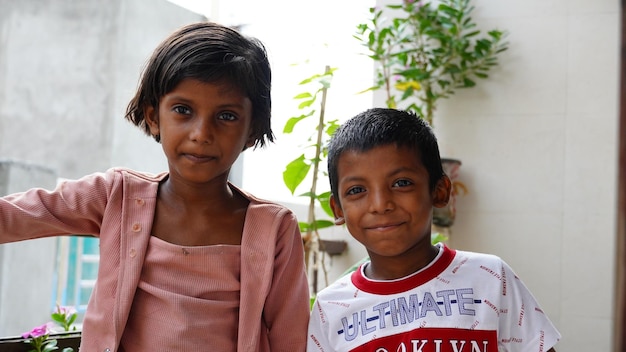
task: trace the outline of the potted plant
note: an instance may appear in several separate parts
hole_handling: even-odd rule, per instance
[[[374,60],[376,70],[374,86],[366,90],[384,90],[386,105],[391,108],[400,108],[413,111],[434,127],[435,110],[440,99],[451,97],[457,89],[475,87],[478,79],[486,79],[491,68],[498,64],[498,54],[508,49],[508,43],[504,41],[507,32],[495,29],[489,31],[484,35],[470,16],[474,9],[469,0],[449,0],[429,1],[403,0],[401,4],[387,6],[383,8],[371,8],[368,22],[358,25],[355,36],[367,49],[367,55]],[[467,191],[464,185],[455,178],[461,162],[457,159],[443,158],[444,168],[453,181],[452,199],[448,208],[436,209],[433,222],[440,226],[451,226],[454,220],[455,211],[454,207],[455,197],[460,191]]]
[[[58,350],[62,352],[73,352],[78,351],[81,337],[81,332],[73,325],[77,317],[77,313],[74,308],[70,307],[57,306],[51,314],[52,321],[36,327],[29,331],[24,333],[21,337],[0,338],[0,350],[6,352],[49,352]]]
[[[333,215],[329,203],[330,191],[319,191],[318,186],[318,181],[321,175],[326,180],[325,161],[326,154],[325,146],[329,138],[338,126],[337,120],[326,120],[326,97],[335,69],[327,66],[322,74],[315,74],[301,81],[299,85],[305,87],[305,91],[296,95],[294,99],[299,102],[298,108],[302,113],[289,119],[284,126],[283,133],[288,134],[292,133],[297,125],[307,122],[312,125],[311,134],[295,159],[288,163],[283,173],[283,179],[284,183],[293,195],[306,179],[306,192],[299,195],[308,199],[308,212],[307,221],[299,222],[300,230],[302,234],[305,251],[305,261],[310,274],[312,289],[315,294],[318,289],[318,274],[321,269],[328,285],[328,279],[323,256],[341,254],[347,247],[347,241],[325,240],[320,237],[319,230],[334,226]],[[317,206],[321,207],[329,218],[319,220],[316,213]],[[319,110],[315,107],[319,98]]]

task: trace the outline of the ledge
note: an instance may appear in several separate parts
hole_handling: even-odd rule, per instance
[[[78,352],[81,339],[81,332],[72,331],[74,332],[60,333],[51,333],[49,337],[51,339],[56,339],[57,343],[58,351],[62,351],[63,349],[68,347],[73,348],[74,352]],[[6,337],[0,338],[0,351],[5,352],[27,352],[32,350],[32,346],[24,341],[28,340],[19,336],[17,337]]]

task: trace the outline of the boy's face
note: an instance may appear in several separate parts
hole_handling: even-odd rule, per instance
[[[366,247],[373,263],[377,258],[409,258],[426,255],[431,247],[431,226],[433,206],[442,206],[446,204],[449,196],[450,188],[450,181],[445,176],[438,184],[435,191],[431,193],[429,187],[429,175],[418,156],[410,149],[392,144],[376,147],[366,152],[346,151],[339,157],[337,167],[338,182],[337,193],[331,200],[331,206],[339,225],[345,222],[351,235]]]

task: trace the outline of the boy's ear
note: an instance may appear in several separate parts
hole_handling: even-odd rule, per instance
[[[338,203],[339,202],[335,199],[334,195],[331,194],[330,199],[330,206],[333,212],[335,219],[335,225],[341,225],[345,224],[345,221],[341,207]]]
[[[157,111],[153,106],[149,106],[144,109],[144,117],[145,121],[149,128],[150,132],[153,136],[156,136],[160,134],[160,131],[158,121]]]
[[[452,186],[451,181],[448,176],[445,175],[439,179],[437,183],[434,191],[432,197],[433,206],[439,208],[443,207],[447,205],[451,194],[451,188]]]

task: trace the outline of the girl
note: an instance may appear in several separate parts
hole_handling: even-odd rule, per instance
[[[120,168],[115,168],[61,184],[53,191],[34,189],[0,198],[0,243],[67,234],[92,234],[100,239],[100,260],[98,278],[84,318],[81,351],[304,351],[309,308],[309,293],[304,267],[302,242],[295,216],[283,206],[258,199],[227,182],[230,169],[241,152],[250,147],[262,147],[274,139],[270,124],[270,97],[271,73],[265,49],[261,43],[224,26],[212,23],[198,23],[183,27],[164,40],[149,59],[136,94],[128,106],[126,118],[162,144],[169,170],[157,176]]]

